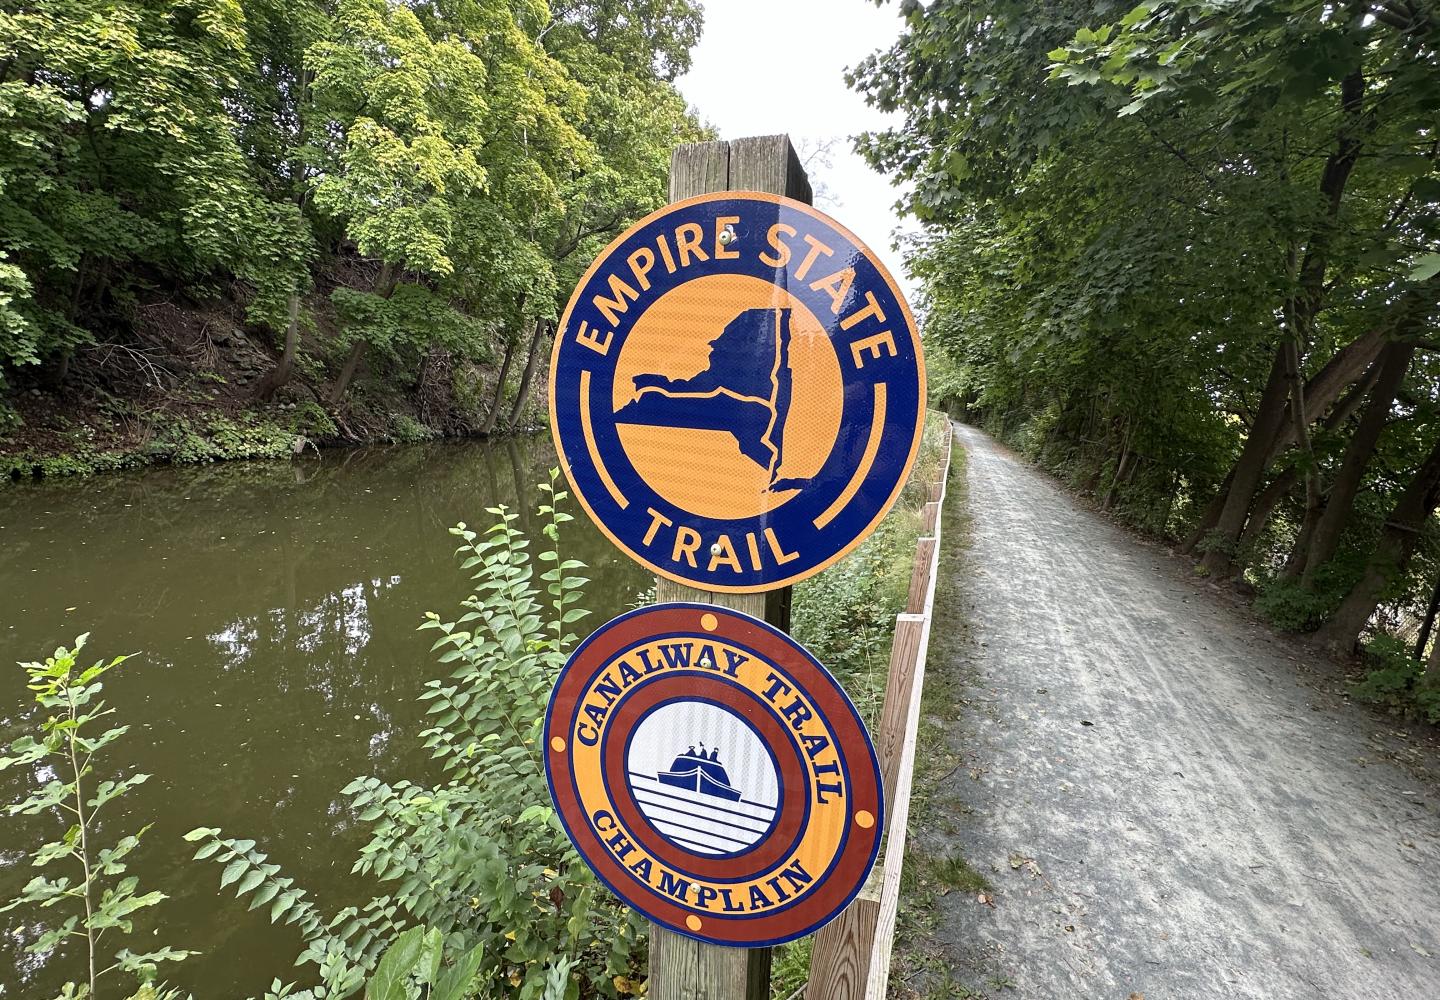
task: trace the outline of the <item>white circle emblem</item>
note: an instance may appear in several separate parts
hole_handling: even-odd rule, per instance
[[[772,758],[756,733],[735,714],[710,703],[685,701],[668,703],[654,710],[637,727],[628,750],[626,764],[628,784],[642,814],[662,837],[677,847],[701,855],[722,856],[746,850],[762,838],[771,827],[780,801],[779,781]]]

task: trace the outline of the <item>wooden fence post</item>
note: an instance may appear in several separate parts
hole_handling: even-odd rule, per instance
[[[776,135],[678,146],[672,157],[669,194],[672,202],[698,195],[724,191],[758,191],[786,196],[809,204],[812,200],[811,186],[787,135]],[[648,996],[654,1000],[767,1000],[770,995],[771,949],[738,949],[705,944],[650,924],[650,973]],[[692,588],[658,577],[656,592],[657,602],[681,601],[714,604],[756,616],[787,632],[790,625],[790,588],[751,594],[723,594]]]

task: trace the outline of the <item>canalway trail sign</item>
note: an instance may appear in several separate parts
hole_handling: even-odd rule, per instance
[[[551,421],[563,468],[588,514],[623,551],[661,576],[707,591],[750,592],[781,587],[820,572],[858,544],[882,519],[907,479],[920,440],[926,396],[920,342],[912,317],[894,281],[874,254],[839,224],[801,202],[770,194],[726,191],[677,202],[641,220],[600,255],[579,284],[558,329],[551,366]]]
[[[752,948],[776,944],[812,933],[839,913],[857,894],[874,865],[883,828],[882,776],[864,724],[839,684],[810,654],[783,633],[758,619],[713,605],[675,603],[641,609],[612,620],[579,646],[562,671],[546,712],[544,739],[547,778],[559,816],[582,858],[623,901],[667,929],[711,943]]]

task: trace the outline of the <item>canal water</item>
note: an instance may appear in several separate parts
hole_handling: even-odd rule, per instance
[[[141,915],[134,938],[104,941],[106,953],[170,946],[204,953],[166,971],[171,982],[205,997],[257,996],[275,975],[289,981],[310,973],[290,967],[303,945],[293,929],[269,925],[267,906],[253,912],[218,886],[220,866],[194,861],[182,834],[202,824],[255,841],[329,912],[367,900],[366,886],[348,873],[366,833],[338,791],[355,776],[420,780],[435,777],[420,743],[423,682],[447,673],[428,651],[434,633],[415,631],[427,610],[453,620],[469,588],[446,529],[458,522],[489,526],[488,508],[503,504],[521,513],[521,526],[539,538],[537,488],[556,461],[548,436],[492,443],[469,442],[330,452],[296,461],[156,469],[84,479],[0,487],[0,743],[31,731],[37,716],[16,661],[33,660],[89,631],[85,662],[126,652],[137,654],[109,677],[105,692],[118,721],[132,727],[101,768],[149,772],[150,781],[102,813],[101,844],[154,822],[131,866],[145,890],[161,890],[172,898]],[[650,579],[601,536],[574,503],[562,539],[566,554],[589,564],[591,629],[636,601]],[[40,932],[33,909],[22,908],[0,916],[0,998],[50,998],[67,978],[83,979],[79,949],[40,959],[23,953]],[[61,830],[55,816],[12,818],[0,812],[0,901],[10,899],[33,874],[27,855]],[[0,775],[0,805],[17,801],[36,776],[13,769]],[[125,997],[118,980],[103,996]]]

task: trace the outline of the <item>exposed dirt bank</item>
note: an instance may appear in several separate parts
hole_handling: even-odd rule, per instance
[[[439,347],[416,359],[369,350],[342,402],[329,402],[331,384],[343,353],[332,307],[319,292],[306,300],[305,312],[316,328],[304,331],[289,381],[271,394],[261,389],[279,361],[279,337],[245,324],[241,303],[222,297],[205,303],[165,301],[135,306],[129,326],[104,332],[105,343],[81,346],[61,372],[53,365],[0,373],[0,480],[77,474],[159,463],[183,464],[245,458],[282,458],[311,447],[403,442],[529,430],[543,424],[546,408],[545,364],[537,365],[522,405],[515,405],[526,357],[523,342],[498,394],[499,357],[460,362]],[[498,396],[497,420],[488,420]]]

